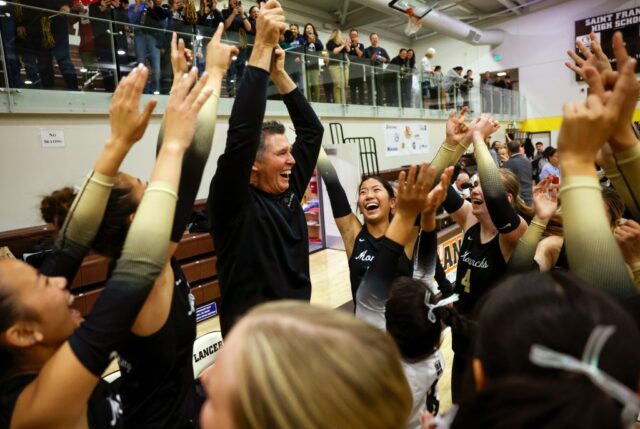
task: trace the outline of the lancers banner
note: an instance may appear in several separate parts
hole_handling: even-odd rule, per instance
[[[423,123],[407,123],[405,124],[385,124],[384,134],[385,138],[385,155],[390,156],[401,156],[417,154],[426,154],[429,148],[428,139],[427,124]]]
[[[454,284],[456,277],[458,260],[459,260],[461,246],[464,235],[460,233],[443,242],[438,244],[437,249],[438,255],[443,266],[447,279]]]

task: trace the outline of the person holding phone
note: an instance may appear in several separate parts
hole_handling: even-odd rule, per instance
[[[236,59],[232,63],[228,70],[226,79],[227,85],[227,91],[230,97],[235,96],[235,91],[244,73],[247,60],[247,33],[251,32],[252,28],[251,24],[244,12],[244,9],[240,0],[229,0],[228,7],[222,11],[222,15],[224,22],[224,26],[228,39],[234,42],[238,42],[239,52]]]

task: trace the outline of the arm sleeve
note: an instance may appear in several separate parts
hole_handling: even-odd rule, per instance
[[[122,254],[113,273],[91,312],[83,323],[68,340],[74,353],[83,365],[96,376],[101,376],[112,358],[112,353],[122,344],[142,307],[152,289],[154,282],[164,267],[177,196],[176,192],[168,184],[161,182],[152,182],[147,189],[127,235]]]
[[[240,83],[229,120],[229,127],[225,150],[218,160],[217,170],[211,182],[207,207],[208,216],[211,222],[222,223],[230,223],[234,221],[234,214],[241,211],[248,198],[249,192],[251,170],[259,143],[266,105],[267,86],[269,75],[267,71],[248,65]]]
[[[443,297],[446,298],[453,294],[453,287],[451,283],[446,276],[446,273],[443,267],[439,257],[436,260],[436,264],[435,279],[441,292]]]
[[[597,178],[588,176],[564,176],[560,192],[563,208],[563,222],[565,242],[569,264],[573,272],[585,282],[619,298],[627,298],[635,294],[633,283],[629,275],[621,252],[610,230],[602,198],[600,185]]]
[[[356,317],[364,320],[382,330],[386,330],[385,308],[390,292],[398,260],[404,250],[403,246],[383,236],[380,242],[380,246],[377,254],[371,266],[365,275],[359,288],[356,295],[357,304],[356,307]]]
[[[81,189],[75,198],[57,238],[53,251],[49,254],[40,268],[40,272],[49,276],[64,276],[69,286],[72,282],[96,235],[101,223],[115,179],[92,171],[87,177]]]
[[[205,166],[209,157],[215,131],[219,98],[217,94],[213,94],[200,111],[197,118],[197,127],[191,144],[184,156],[182,165],[178,197],[171,236],[171,241],[176,243],[180,241],[190,218]],[[158,137],[157,152],[159,152],[163,140],[164,126],[164,120]]]
[[[416,279],[421,280],[430,285],[432,285],[435,275],[437,259],[437,231],[428,231],[421,230],[415,245],[413,260],[413,278]]]
[[[435,167],[436,171],[434,182],[432,187],[438,183],[443,172],[446,168],[453,165],[457,162],[460,157],[456,155],[457,153],[457,147],[449,144],[446,140],[441,146],[431,163],[431,167]],[[465,148],[466,151],[466,145]]]
[[[326,187],[334,218],[340,218],[348,215],[352,213],[351,208],[346,194],[340,183],[335,169],[323,149],[321,149],[317,164],[319,172]]]
[[[640,221],[640,144],[636,144],[633,148],[626,151],[615,154],[616,168],[612,170],[610,169],[605,170],[605,173],[610,180],[613,186],[622,198],[629,210],[636,220]]]
[[[533,267],[534,259],[538,243],[539,243],[542,235],[546,228],[547,222],[539,219],[536,215],[525,232],[521,237],[508,263],[508,274],[516,274],[530,271]]]
[[[486,145],[483,141],[474,142],[474,148],[484,199],[489,213],[493,223],[501,234],[505,234],[515,230],[520,224],[520,218],[518,214],[509,202],[505,188],[499,170],[493,161]],[[514,198],[519,197],[515,194]]]
[[[442,206],[449,214],[454,213],[460,209],[464,205],[464,200],[460,196],[455,190],[451,184],[448,188],[446,197],[442,204]]]
[[[294,126],[296,134],[296,138],[292,150],[292,154],[296,162],[292,170],[291,178],[293,190],[299,199],[303,197],[317,161],[319,152],[321,147],[324,129],[317,116],[306,99],[297,88],[282,97]]]

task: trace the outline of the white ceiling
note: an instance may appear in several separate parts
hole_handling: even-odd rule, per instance
[[[398,15],[390,8],[387,13],[364,6],[356,0],[281,0],[284,9],[294,13],[299,16],[307,18],[318,27],[328,30],[337,26],[345,30],[351,28],[358,28],[370,32],[378,32],[399,42],[407,43],[411,40],[403,33],[407,20]],[[494,25],[500,21],[561,3],[567,0],[442,0],[436,8],[443,13],[473,25],[480,27],[488,25]],[[423,27],[414,37],[421,39],[436,34]]]

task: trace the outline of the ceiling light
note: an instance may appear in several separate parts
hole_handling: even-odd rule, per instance
[[[123,50],[121,49],[117,51],[117,54],[121,56],[125,55],[127,53]]]
[[[505,76],[508,74],[505,72],[499,72],[495,74],[498,76],[502,76],[500,77]]]

